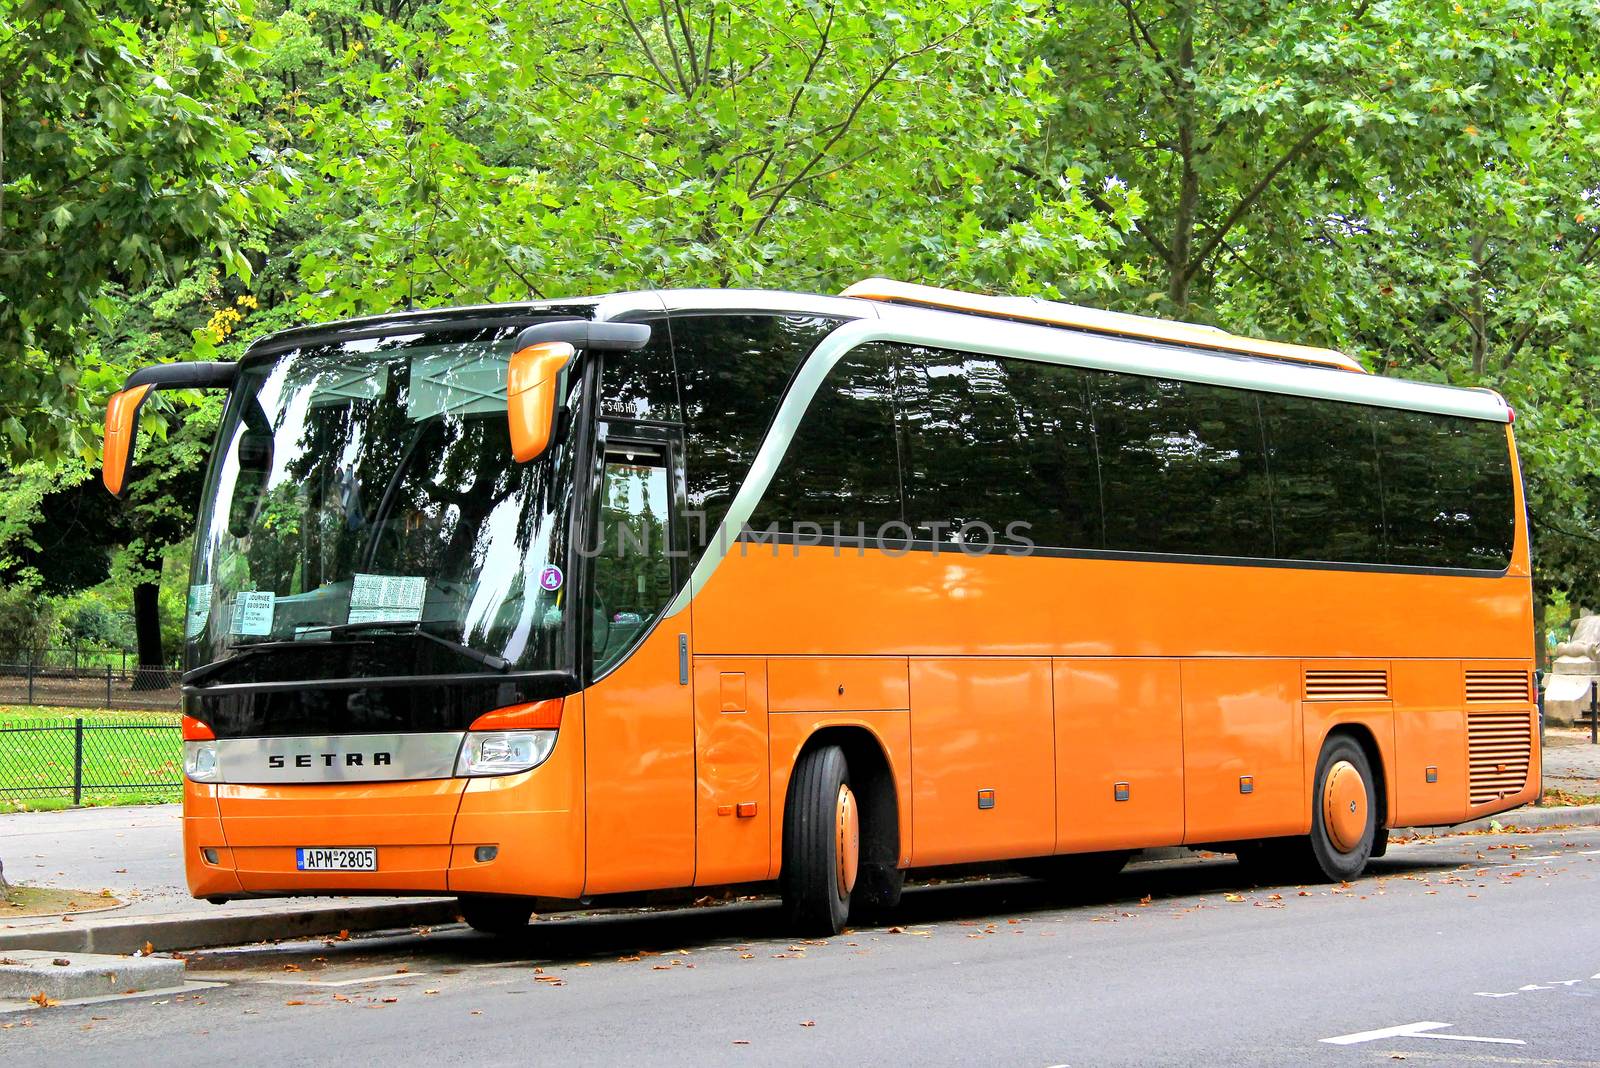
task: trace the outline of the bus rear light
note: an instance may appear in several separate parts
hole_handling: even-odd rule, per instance
[[[556,698],[505,707],[480,715],[469,727],[470,731],[554,730],[559,728],[562,716],[563,698]]]
[[[215,734],[211,727],[198,719],[185,715],[181,720],[182,736],[183,741],[215,741]]]
[[[184,773],[190,780],[199,783],[210,783],[218,781],[219,773],[218,748],[216,740],[204,740],[198,741],[188,740],[183,743],[184,747]]]
[[[544,762],[553,750],[558,732],[552,729],[532,730],[474,731],[466,735],[457,760],[456,776],[471,777],[505,775],[531,770]]]

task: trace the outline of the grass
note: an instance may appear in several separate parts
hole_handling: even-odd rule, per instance
[[[1542,803],[1547,806],[1569,806],[1600,805],[1600,795],[1575,792],[1557,788],[1552,788],[1545,791]]]
[[[98,892],[13,885],[0,896],[0,920],[17,917],[51,915],[103,910],[119,906],[122,902],[105,889]]]
[[[75,739],[72,727],[77,718],[84,720],[83,803],[91,805],[122,805],[170,802],[178,799],[182,765],[182,747],[176,712],[135,712],[27,706],[0,706],[0,812],[65,808],[71,806]]]

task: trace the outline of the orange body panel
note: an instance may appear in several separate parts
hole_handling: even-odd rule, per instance
[[[1055,848],[1055,766],[1051,666],[1047,659],[916,659],[911,662],[912,802],[912,864],[920,866],[1050,854]],[[979,790],[993,791],[993,807],[979,807]]]
[[[806,711],[841,711],[899,709],[908,708],[907,664],[904,659],[864,659],[831,658],[827,659],[773,659],[769,665],[771,710],[775,712]]]
[[[1395,758],[1390,768],[1393,802],[1391,810],[1393,826],[1421,826],[1456,822],[1465,818],[1468,798],[1466,741],[1462,665],[1458,660],[1398,662],[1393,671]],[[1434,769],[1435,782],[1427,782],[1429,767]]]
[[[892,556],[875,550],[834,552],[829,546],[752,547],[747,555],[732,551],[695,597],[696,651],[702,655],[787,656],[990,656],[1380,658],[1501,657],[1511,648],[1532,654],[1532,611],[1527,580],[1103,559],[963,555],[953,551]],[[828,590],[850,590],[848,611]]]
[[[237,894],[242,889],[234,869],[234,863],[218,813],[215,786],[197,784],[185,779],[183,797],[183,844],[186,874],[190,892],[196,898]],[[204,860],[202,849],[215,849],[219,860],[214,866]]]
[[[570,899],[581,895],[585,878],[584,819],[584,723],[582,697],[568,697],[556,746],[544,764],[526,773],[469,780],[462,794],[453,829],[448,888],[453,892],[528,894]],[[494,861],[479,863],[474,856],[478,846],[498,847]]]
[[[909,863],[912,847],[912,793],[910,712],[903,710],[868,712],[804,713],[773,714],[768,717],[770,744],[770,823],[773,846],[768,878],[777,878],[780,872],[783,817],[791,772],[806,742],[820,730],[837,727],[860,728],[873,736],[885,755],[896,786],[901,857],[902,866]]]
[[[1299,695],[1300,667],[1296,661],[1242,660],[1186,660],[1182,665],[1185,819],[1184,843],[1208,843],[1255,836],[1305,833],[1310,825],[1307,781],[1303,766]]]
[[[769,794],[769,759],[766,662],[761,660],[710,660],[696,660],[694,671],[696,706],[696,817],[697,823],[695,884],[710,885],[766,879],[772,861],[771,825],[766,818]]]
[[[316,892],[376,890],[445,892],[452,830],[465,780],[441,779],[424,781],[332,785],[220,785],[214,788],[219,812],[236,867],[240,887],[247,892]],[[377,846],[380,870],[372,872],[297,872],[295,847]]]
[[[679,683],[678,635],[688,632],[687,613],[662,621],[637,649],[610,674],[584,692],[586,753],[585,804],[588,849],[586,894],[686,886],[693,883],[695,858],[695,765],[693,688]]]
[[[1143,659],[1086,659],[1054,661],[1057,805],[1057,851],[1066,852],[1168,845],[1184,840],[1183,732],[1179,662]]]

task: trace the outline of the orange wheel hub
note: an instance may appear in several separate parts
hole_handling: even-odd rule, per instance
[[[1357,848],[1365,832],[1368,820],[1366,787],[1360,771],[1350,762],[1341,760],[1328,769],[1322,799],[1323,825],[1331,842],[1341,853],[1349,853]]]
[[[857,806],[849,785],[841,784],[836,803],[836,833],[837,879],[841,896],[848,896],[856,883],[859,865],[859,819]]]

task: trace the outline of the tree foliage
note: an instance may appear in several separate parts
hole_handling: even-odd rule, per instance
[[[1588,0],[1370,0],[1273,4],[1252,0],[955,0],[887,6],[856,0],[476,0],[271,0],[202,8],[143,0],[0,1],[0,106],[0,455],[92,453],[94,406],[139,362],[232,355],[262,329],[383,310],[662,286],[741,285],[833,291],[868,273],[983,290],[1051,296],[1345,349],[1377,372],[1500,390],[1515,405],[1541,594],[1562,605],[1600,602],[1600,421],[1595,410],[1600,160],[1600,17]],[[116,558],[117,582],[156,575],[182,539],[196,465],[215,420],[215,399],[178,393],[147,406],[140,486],[122,532],[139,550]],[[0,516],[0,566],[52,492],[11,483],[7,492],[34,504]]]

